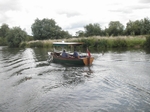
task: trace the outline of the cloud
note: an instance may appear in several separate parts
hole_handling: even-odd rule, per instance
[[[80,13],[76,11],[70,10],[66,11],[64,10],[62,11],[58,11],[57,13],[61,15],[66,15],[68,18],[81,15]]]
[[[115,13],[121,13],[128,14],[132,13],[132,10],[131,10],[127,8],[122,8],[120,9],[113,9],[109,10],[110,12]]]
[[[19,0],[13,0],[15,1],[9,0],[0,0],[0,24],[6,23],[10,21],[11,21],[10,15],[9,17],[10,11],[12,13],[18,11],[16,10],[20,10],[19,3],[20,5]],[[14,14],[13,16],[15,16]]]
[[[82,28],[86,25],[89,23],[84,21],[79,21],[77,22],[71,23],[69,27],[68,25],[65,29],[69,29],[67,30],[71,29]]]
[[[135,10],[148,9],[150,9],[150,6],[146,4],[146,5],[139,4],[139,5],[134,6],[130,7],[130,9]]]
[[[129,6],[116,9],[112,9],[108,10],[111,12],[121,13],[130,14],[134,12],[136,10],[140,10],[147,9],[145,10],[150,9],[150,6],[146,5],[144,5],[138,4],[140,5]]]
[[[0,12],[6,12],[10,10],[19,10],[20,9],[19,5],[19,3],[20,5],[19,0],[0,0]]]
[[[150,3],[150,0],[139,0],[140,3]]]

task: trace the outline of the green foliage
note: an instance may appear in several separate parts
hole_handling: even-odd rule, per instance
[[[80,30],[76,32],[76,35],[80,37],[87,36],[85,37],[94,36],[113,36],[128,35],[136,36],[137,35],[146,35],[150,34],[150,20],[149,18],[145,18],[143,19],[134,21],[130,21],[129,19],[129,21],[126,25],[125,29],[123,24],[122,24],[118,21],[111,21],[108,26],[108,28],[106,28],[103,30],[101,29],[99,24],[98,23],[96,24],[89,24],[85,26],[84,27],[85,31],[82,31]]]
[[[6,38],[4,38],[0,37],[0,46],[6,46],[7,44]]]
[[[84,37],[85,34],[84,31],[80,30],[76,32],[76,36],[80,37]]]
[[[118,35],[122,35],[123,34],[124,26],[118,21],[111,21],[109,24],[108,30],[107,30],[109,35],[118,36]]]
[[[62,30],[62,31],[60,31],[60,35],[58,37],[56,36],[56,38],[53,39],[63,39],[63,38],[67,38],[68,39],[68,38],[72,38],[72,36],[69,33],[68,31],[64,31]],[[58,38],[59,37],[59,38]]]
[[[144,45],[145,39],[138,37],[134,37],[136,38],[130,38],[126,39],[127,45],[129,47],[138,47],[136,46],[141,47]]]
[[[43,43],[41,42],[33,42],[29,44],[29,47],[34,47],[43,48]]]
[[[118,48],[127,47],[127,43],[125,39],[118,38],[113,40],[112,48]]]
[[[96,41],[95,45],[96,43],[95,47],[100,48],[105,48],[109,47],[108,40],[104,39],[100,39],[97,41]]]
[[[146,39],[145,46],[148,48],[150,48],[150,35],[148,35],[147,37],[146,35]]]
[[[86,48],[91,45],[90,42],[90,40],[88,39],[82,39],[77,41],[85,43],[83,45],[84,48]]]
[[[139,20],[134,21],[136,22],[130,21],[128,22],[126,28],[126,34],[129,35],[140,35],[141,24]]]
[[[101,35],[101,29],[99,24],[97,23],[93,24],[86,25],[84,28],[85,28],[85,36],[88,36],[86,37],[90,36],[94,36]]]
[[[9,26],[6,24],[2,24],[2,26],[0,28],[0,45],[2,46],[6,46],[7,45],[6,36],[9,31]]]
[[[43,45],[44,48],[52,48],[52,43],[46,42],[44,42]]]
[[[150,44],[147,44],[145,43],[146,39],[141,37],[129,37],[123,38],[125,37],[116,38],[118,37],[108,38],[92,38],[88,37],[90,38],[84,38],[73,40],[75,42],[81,42],[85,43],[81,46],[78,46],[77,49],[82,49],[82,47],[85,51],[86,48],[98,50],[99,49],[116,48],[127,48],[132,47],[136,48],[143,47],[147,45],[147,46],[150,45]],[[50,48],[54,47],[52,45],[52,41],[48,41],[48,40],[46,41],[38,41],[26,42],[22,42],[20,45],[20,47],[31,47],[46,48]],[[148,37],[147,38],[147,43],[149,42],[150,43],[150,36]],[[72,42],[72,40],[68,40],[68,42]]]
[[[0,29],[0,37],[5,38],[9,30],[9,26],[7,24],[3,24]]]
[[[103,38],[99,39],[94,38],[84,39],[78,40],[78,42],[83,42],[84,44],[83,48],[84,47],[85,48],[89,47],[91,49],[99,49],[114,48],[120,48],[135,47],[143,47],[145,40],[144,38],[134,37],[136,38],[117,38],[113,37],[115,38],[105,38],[107,39]],[[148,41],[150,44],[150,37],[147,39],[149,39]]]
[[[133,21],[129,21],[127,24],[125,32],[126,35],[145,35],[150,34],[150,20],[147,18],[143,18],[145,19]]]
[[[34,40],[33,36],[28,35],[25,39],[25,41],[30,41]]]
[[[145,35],[150,34],[150,20],[147,18],[145,18],[141,20],[141,35]]]
[[[25,42],[21,42],[19,46],[20,48],[24,48],[27,47],[27,43]]]
[[[27,33],[24,31],[19,27],[15,27],[11,29],[10,28],[9,33],[8,31],[6,38],[7,36],[7,42],[9,47],[19,47],[19,44],[23,41],[24,41],[27,36]]]
[[[69,33],[62,30],[61,27],[59,27],[53,19],[45,19],[45,18],[42,20],[36,19],[34,23],[33,23],[31,27],[34,39],[37,40],[52,39],[59,39],[63,37],[64,38],[70,37],[72,35],[69,35]]]

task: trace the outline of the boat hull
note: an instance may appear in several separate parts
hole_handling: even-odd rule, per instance
[[[56,63],[66,64],[77,65],[91,65],[93,61],[94,58],[92,57],[88,58],[90,57],[85,57],[77,59],[78,58],[65,58],[58,56],[53,56],[53,62]]]

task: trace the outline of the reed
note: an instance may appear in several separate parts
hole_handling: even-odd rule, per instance
[[[150,35],[146,36],[145,46],[146,48],[150,48]]]
[[[143,47],[146,40],[145,38],[141,38],[137,37],[138,38],[130,38],[126,39],[127,45],[127,47]]]
[[[89,47],[91,49],[96,48],[94,49],[105,48],[119,48],[136,47],[144,47],[146,45],[148,46],[150,44],[146,44],[148,43],[149,43],[150,39],[149,40],[150,36],[146,38],[142,36],[136,37],[129,37],[131,36],[127,37],[123,36],[117,37],[98,37],[94,36],[96,37],[90,37],[74,38],[62,40],[63,39],[59,40],[45,40],[25,42],[21,43],[20,47],[33,47],[48,48],[52,48],[52,42],[58,42],[56,41],[62,42],[60,41],[71,42],[81,42],[86,43],[81,47],[87,48],[85,47]],[[147,43],[146,42],[147,40]]]
[[[146,40],[145,38],[137,37],[125,37],[127,38],[123,37],[112,37],[108,38],[96,38],[82,39],[77,41],[86,43],[86,46],[84,47],[95,48],[120,48],[135,47],[143,47]]]

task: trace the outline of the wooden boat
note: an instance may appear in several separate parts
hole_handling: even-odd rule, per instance
[[[57,63],[65,64],[78,65],[92,65],[92,63],[94,59],[93,57],[85,55],[81,56],[79,57],[81,58],[74,58],[72,54],[69,54],[70,56],[66,58],[65,58],[61,56],[61,52],[55,51],[51,52],[48,52],[49,57],[52,62]],[[76,46],[81,45],[84,43],[74,42],[53,42],[53,46],[55,47],[56,46],[60,46],[62,47],[67,46],[71,46],[75,47]]]

